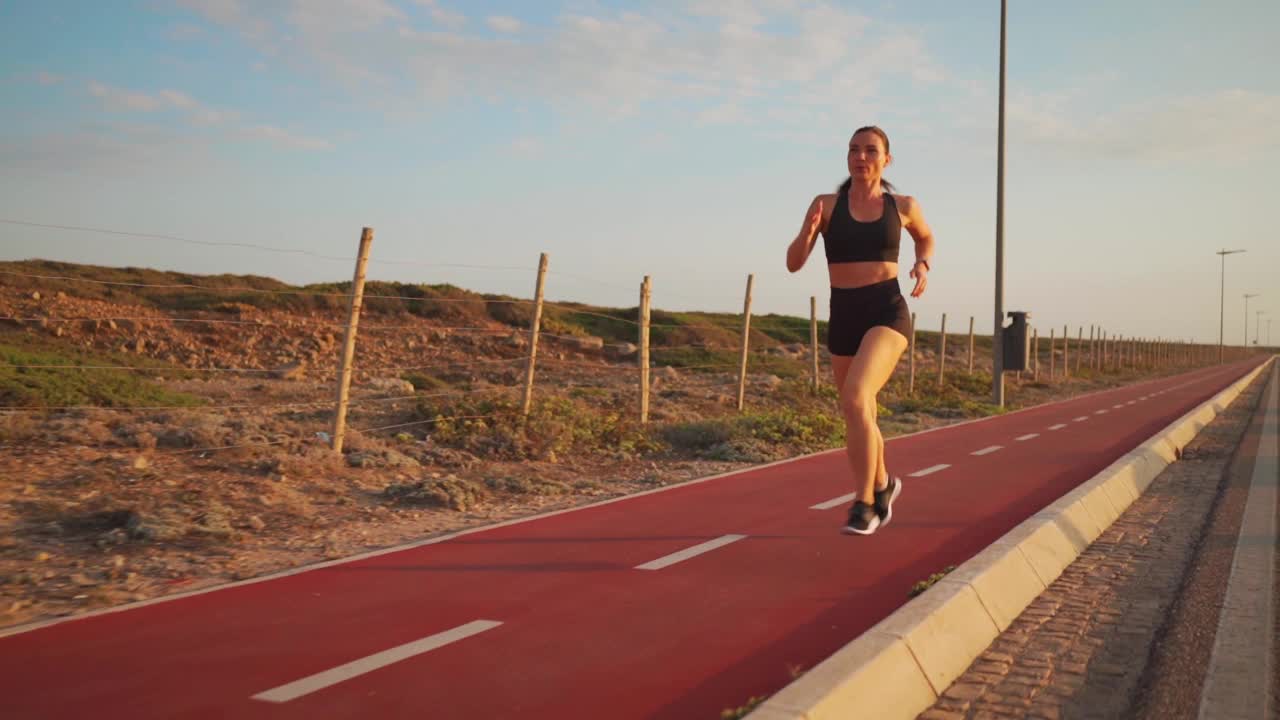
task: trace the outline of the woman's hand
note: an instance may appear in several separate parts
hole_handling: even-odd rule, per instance
[[[821,228],[823,217],[823,201],[818,199],[808,227],[807,240],[808,245],[812,245]]]
[[[802,268],[812,251],[817,237],[822,228],[824,217],[824,203],[823,196],[817,196],[813,200],[798,232],[795,238],[788,247],[787,254],[787,267],[790,272],[796,272]]]
[[[917,260],[908,275],[917,282],[910,294],[912,298],[917,298],[921,296],[927,287],[927,279],[928,267],[927,263],[921,260]]]

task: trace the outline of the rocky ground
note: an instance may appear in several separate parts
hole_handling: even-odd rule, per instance
[[[52,286],[42,289],[0,287],[0,346],[44,354],[9,357],[6,393],[0,415],[0,628],[140,600],[400,544],[479,525],[605,499],[838,445],[841,429],[824,357],[821,378],[829,386],[815,396],[807,385],[807,346],[762,338],[759,359],[777,372],[752,372],[746,388],[747,414],[736,411],[737,376],[733,367],[655,367],[649,426],[638,424],[638,378],[632,345],[555,328],[540,338],[534,412],[525,424],[517,416],[529,345],[527,332],[484,315],[365,312],[360,330],[345,453],[329,450],[336,367],[344,324],[341,311],[284,311],[231,302],[183,312],[126,299],[65,294]],[[935,391],[937,355],[933,347],[916,347],[917,389],[907,396],[905,359],[885,395],[882,426],[890,436],[982,415],[989,375],[966,376],[967,343],[953,337],[947,353],[952,375],[944,391]],[[1046,382],[1009,380],[1009,407],[1031,405],[1148,376],[1125,372]],[[122,386],[144,400],[129,407],[101,407],[122,375],[141,385]],[[73,370],[34,366],[71,363],[132,370]],[[42,389],[40,404],[23,394],[24,382]],[[89,381],[70,389],[58,385],[66,375]],[[697,345],[696,333],[677,338]]]

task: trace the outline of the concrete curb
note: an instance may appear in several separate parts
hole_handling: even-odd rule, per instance
[[[911,720],[928,708],[1058,575],[1144,492],[1157,475],[1180,456],[1182,449],[1274,361],[1273,357],[1209,400],[1182,416],[1090,479],[1030,517],[915,598],[764,702],[747,716],[753,720],[832,720],[863,716],[869,698],[875,698],[876,718]]]

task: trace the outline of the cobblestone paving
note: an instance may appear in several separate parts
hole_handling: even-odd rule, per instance
[[[1142,496],[1053,582],[929,709],[919,716],[921,720],[1036,718],[1127,718],[1155,640],[1175,600],[1210,513],[1229,463],[1264,386],[1265,375],[1258,379],[1184,449],[1183,457],[1160,474]]]

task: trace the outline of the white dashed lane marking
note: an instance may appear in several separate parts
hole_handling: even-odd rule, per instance
[[[276,703],[283,703],[395,663],[470,637],[501,625],[499,621],[477,620],[458,627],[353,661],[345,664],[254,695],[252,699]]]
[[[1094,412],[1098,415],[1106,414],[1108,411],[1107,409],[1100,409]]]
[[[1120,403],[1118,403],[1114,405],[1113,404],[1112,409],[1119,409],[1123,407],[1124,405]]]
[[[1030,434],[1023,435],[1016,438],[1016,441],[1024,441],[1032,439],[1040,435],[1037,433],[1028,433]]]
[[[636,569],[649,570],[658,570],[678,563],[740,540],[745,539],[745,535],[730,534],[712,540],[637,566]]]
[[[950,464],[938,464],[909,474],[908,477],[921,477],[949,468]]]
[[[826,510],[841,506],[850,503],[858,497],[858,493],[851,493],[809,507],[815,510]]]
[[[1048,430],[1055,431],[1067,427],[1066,423],[1061,423],[1049,427]]]
[[[976,456],[981,456],[996,452],[1004,448],[1003,446],[997,445],[993,445],[970,453],[971,455]]]
[[[1073,419],[1073,422],[1081,422],[1086,421],[1090,418],[1087,416],[1080,416]]]

